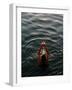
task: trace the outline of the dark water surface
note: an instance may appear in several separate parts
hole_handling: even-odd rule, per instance
[[[21,36],[22,40],[21,38],[22,43],[21,47],[22,59],[21,58],[22,62],[22,67],[21,69],[22,73],[22,77],[33,76],[46,76],[59,75],[63,75],[63,15],[59,14],[53,14],[37,13],[28,13],[22,12],[21,15]],[[37,59],[37,51],[40,46],[40,44],[43,39],[46,43],[47,47],[49,51],[49,57],[48,61],[49,61],[48,67],[45,68],[45,69],[38,66]]]

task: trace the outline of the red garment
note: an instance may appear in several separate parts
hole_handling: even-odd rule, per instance
[[[49,54],[48,49],[46,46],[46,43],[43,41],[42,41],[39,49],[38,50],[38,63],[40,66],[42,61],[40,60],[42,60],[41,51],[43,48],[46,50],[46,55],[45,53],[46,59],[46,64],[48,64],[48,58]]]

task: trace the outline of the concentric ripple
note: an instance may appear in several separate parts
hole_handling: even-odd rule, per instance
[[[46,76],[57,75],[62,75],[63,73],[63,15],[61,14],[54,14],[38,13],[30,13],[22,12],[21,15],[21,36],[22,40],[21,38],[22,45],[21,45],[22,61],[22,77],[33,76],[41,76],[48,75]],[[49,51],[49,60],[48,58],[49,63],[48,67],[44,70],[38,66],[37,59],[37,51],[40,46],[40,44],[43,39],[45,41]]]

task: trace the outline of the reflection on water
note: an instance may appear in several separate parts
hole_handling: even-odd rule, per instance
[[[38,13],[28,13],[22,12],[21,15],[21,35],[22,41],[21,39],[22,43],[21,48],[22,52],[21,50],[22,56],[22,77],[27,76],[39,76],[48,75],[46,76],[55,75],[62,75],[63,73],[63,15],[61,14],[54,14]],[[47,47],[49,51],[49,57],[48,61],[49,61],[48,67],[44,70],[44,69],[38,66],[37,59],[37,51],[40,46],[40,44],[43,39],[46,43]]]

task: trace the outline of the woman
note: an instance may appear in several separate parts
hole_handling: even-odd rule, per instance
[[[48,64],[48,55],[49,57],[48,49],[47,49],[45,41],[42,41],[40,45],[40,48],[38,50],[38,65],[43,66],[47,66]]]

